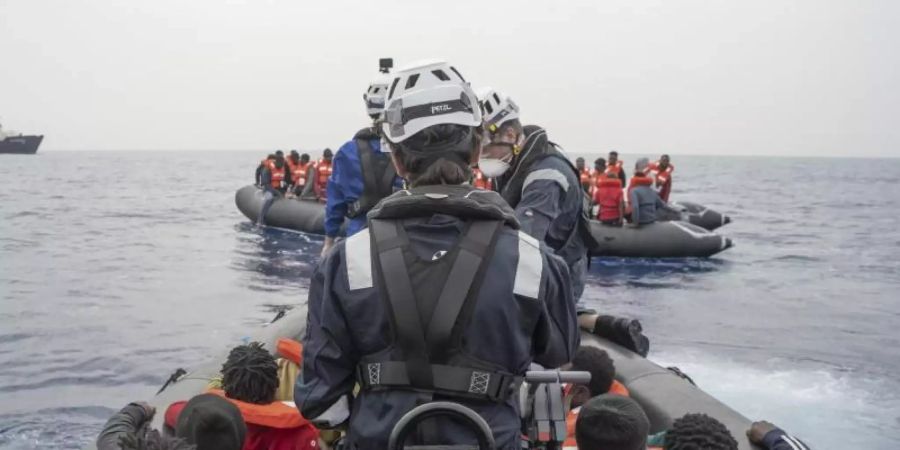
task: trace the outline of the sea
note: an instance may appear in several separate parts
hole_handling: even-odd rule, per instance
[[[92,442],[108,417],[128,402],[150,398],[177,367],[188,368],[238,342],[281,310],[307,302],[308,279],[317,261],[322,237],[253,226],[234,206],[234,191],[252,182],[254,170],[264,152],[61,152],[46,151],[33,156],[0,155],[0,449],[78,449]],[[709,259],[593,259],[585,300],[600,311],[639,318],[651,342],[651,360],[679,367],[707,391],[752,419],[768,419],[821,450],[897,449],[900,438],[900,159],[829,159],[674,155],[674,199],[693,201],[731,215],[733,222],[717,231],[733,239],[737,246]],[[622,154],[627,166],[639,155]],[[590,161],[600,155],[583,154]]]

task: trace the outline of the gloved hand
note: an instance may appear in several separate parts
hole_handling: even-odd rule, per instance
[[[641,324],[638,320],[612,316],[608,315],[600,315],[596,321],[592,333],[624,347],[644,357],[648,355],[650,343],[648,338],[642,334],[642,328]]]

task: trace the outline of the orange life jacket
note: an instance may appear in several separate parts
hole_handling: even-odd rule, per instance
[[[222,390],[216,389],[212,389],[207,392],[221,396],[236,406],[240,411],[244,419],[247,423],[282,429],[296,428],[310,423],[300,413],[296,406],[291,402],[281,402],[277,401],[265,405],[261,405],[244,402],[228,398]]]
[[[288,165],[290,168],[292,180],[292,184],[299,186],[305,186],[307,179],[307,175],[308,169],[311,163],[309,162],[305,163],[299,162],[294,163],[289,159],[287,159]]]
[[[589,189],[592,183],[593,171],[586,168],[581,170],[579,175],[580,179],[580,182],[584,189]]]
[[[473,186],[478,189],[487,190],[492,190],[492,180],[484,175],[478,168],[473,168]]]
[[[332,173],[332,161],[327,161],[323,159],[319,159],[315,164],[316,169],[317,173],[316,182],[319,188],[324,190]]]
[[[581,407],[580,407],[570,409],[567,415],[566,420],[567,433],[566,438],[563,444],[563,450],[577,450],[577,443],[575,437],[575,429],[577,420]],[[614,379],[608,393],[624,396],[629,396],[629,391],[623,384]]]
[[[278,355],[291,361],[300,366],[302,362],[302,344],[299,342],[292,339],[284,338],[280,338],[277,342],[277,351]]]
[[[619,204],[623,197],[621,182],[618,178],[611,178],[604,175],[596,177],[595,184],[593,191],[593,202],[599,206],[598,217],[599,221],[620,219]]]
[[[281,189],[285,176],[285,167],[280,168],[280,169],[276,167],[274,162],[272,162],[269,167],[268,166],[271,176],[271,186],[275,189]]]
[[[607,165],[606,172],[604,172],[608,175],[614,175],[618,176],[622,173],[624,165],[622,160],[618,160],[614,165]]]
[[[672,179],[671,175],[675,169],[673,165],[669,163],[665,170],[659,170],[659,161],[655,161],[649,164],[649,169],[654,175],[655,182],[660,196],[663,201],[668,202],[669,195],[671,191]]]

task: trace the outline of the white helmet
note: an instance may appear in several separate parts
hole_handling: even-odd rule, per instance
[[[366,111],[371,116],[381,117],[383,113],[385,104],[385,99],[387,95],[387,89],[391,80],[390,75],[385,73],[386,74],[379,74],[378,78],[372,81],[363,97],[366,104]]]
[[[511,120],[519,118],[519,108],[510,97],[489,87],[486,87],[479,90],[478,96],[484,119],[484,126],[487,131],[493,133],[504,123]]]
[[[469,84],[455,68],[443,61],[430,60],[411,64],[395,73],[389,87],[384,114],[383,133],[390,142],[398,143],[426,128],[440,124],[454,124],[475,127],[480,126],[482,121],[481,113],[476,97]]]

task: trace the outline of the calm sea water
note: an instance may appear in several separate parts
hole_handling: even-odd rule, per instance
[[[49,152],[31,156],[0,155],[0,448],[79,448],[92,441],[108,416],[129,401],[151,397],[174,369],[185,367],[239,341],[249,329],[271,319],[279,308],[303,303],[322,238],[295,233],[254,229],[233,205],[234,190],[248,183],[261,154],[249,152]],[[735,221],[719,231],[735,239],[737,247],[707,260],[594,260],[586,296],[597,309],[640,318],[653,343],[652,359],[682,367],[702,387],[750,417],[771,419],[821,449],[890,449],[900,442],[900,188],[900,160],[774,159],[744,157],[675,157],[676,172],[673,198],[698,202],[730,214]]]

